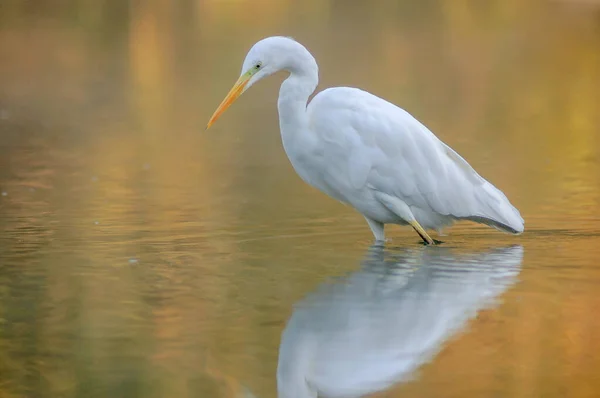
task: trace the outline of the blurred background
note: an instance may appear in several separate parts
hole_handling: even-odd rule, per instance
[[[320,66],[320,89],[339,85],[360,87],[405,108],[463,156],[484,176],[504,191],[526,220],[526,234],[516,237],[464,222],[447,231],[444,259],[460,267],[463,257],[516,244],[523,246],[519,282],[501,294],[501,305],[481,311],[420,368],[418,377],[377,394],[381,397],[540,397],[597,397],[600,393],[600,295],[600,214],[600,2],[592,0],[411,1],[305,0],[1,0],[0,11],[0,397],[275,397],[279,342],[295,304],[327,279],[358,271],[373,237],[361,215],[304,184],[292,169],[281,146],[276,105],[279,85],[285,76],[278,75],[254,86],[206,133],[206,121],[237,78],[246,53],[257,40],[272,35],[292,36],[312,52]],[[420,250],[414,231],[391,226],[388,251]]]

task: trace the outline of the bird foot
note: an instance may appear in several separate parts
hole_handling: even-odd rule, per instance
[[[445,242],[435,239],[432,238],[433,242],[432,244],[429,243],[425,241],[420,241],[419,243],[425,246],[435,245],[439,245],[444,243]]]

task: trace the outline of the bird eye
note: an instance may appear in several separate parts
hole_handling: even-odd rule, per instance
[[[258,70],[261,66],[261,64],[256,64],[256,66],[255,66]]]

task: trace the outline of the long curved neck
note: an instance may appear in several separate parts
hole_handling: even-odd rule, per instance
[[[318,69],[314,59],[310,59],[302,65],[303,67],[290,68],[290,76],[281,84],[278,102],[278,107],[280,126],[284,148],[289,155],[288,149],[302,136],[305,135],[308,128],[307,109],[307,104],[309,96],[313,93],[318,83]]]

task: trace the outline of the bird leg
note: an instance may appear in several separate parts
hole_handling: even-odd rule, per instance
[[[376,221],[365,216],[364,216],[377,242],[381,243],[385,242],[384,225],[383,223]]]
[[[420,236],[427,245],[442,243],[433,239],[432,239],[417,221],[409,206],[405,202],[398,198],[376,190],[375,196],[382,204],[401,219],[410,224]],[[369,224],[373,230],[372,222],[369,222]]]
[[[410,222],[409,223],[421,237],[426,245],[434,245],[441,242],[436,241],[430,237],[427,233],[416,220],[414,220]]]

